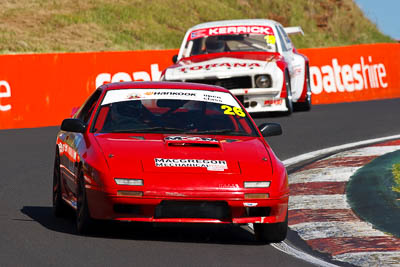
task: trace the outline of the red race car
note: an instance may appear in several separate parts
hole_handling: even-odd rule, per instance
[[[259,239],[268,242],[279,242],[286,238],[288,218],[287,214],[289,191],[286,171],[262,136],[281,135],[282,130],[279,124],[265,123],[257,127],[240,102],[227,90],[220,87],[199,84],[158,82],[126,82],[106,84],[100,87],[93,93],[72,118],[65,119],[57,136],[53,184],[53,208],[56,216],[64,215],[70,205],[76,212],[76,225],[78,233],[87,234],[97,219],[125,221],[191,223],[226,223],[243,224],[254,223],[254,230]]]

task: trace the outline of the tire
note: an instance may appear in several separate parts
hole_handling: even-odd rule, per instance
[[[268,224],[264,224],[258,223],[254,224],[254,230],[256,237],[257,240],[262,242],[271,243],[276,243],[281,242],[285,239],[287,235],[288,225],[288,212],[286,215],[285,221],[280,223]]]
[[[77,198],[76,221],[76,229],[78,234],[82,235],[86,235],[92,232],[93,231],[91,231],[94,225],[94,221],[90,216],[90,214],[87,202],[87,197],[84,179],[82,173],[80,173],[78,181],[77,190]]]
[[[312,104],[311,95],[312,95],[311,91],[310,80],[309,68],[308,65],[306,69],[307,73],[306,78],[307,88],[307,92],[305,102],[301,102],[295,103],[295,107],[296,111],[307,111],[311,110]]]
[[[60,173],[60,158],[59,153],[57,148],[54,164],[53,177],[52,204],[53,202],[53,214],[57,217],[62,217],[66,215],[69,210],[69,208],[62,198],[61,178]]]
[[[287,116],[291,115],[293,112],[293,108],[292,95],[291,90],[290,77],[288,73],[286,71],[285,74],[285,79],[287,95],[286,94],[285,103],[286,107],[288,110],[283,113]]]

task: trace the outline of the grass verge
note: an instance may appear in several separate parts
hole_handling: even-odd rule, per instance
[[[289,1],[275,0],[204,0],[200,1],[182,0],[17,0],[2,0],[2,6],[0,10],[0,53],[54,52],[99,51],[121,50],[164,49],[178,48],[186,30],[199,23],[218,20],[256,18],[269,18],[280,22],[285,26],[302,26],[306,35],[292,37],[297,48],[338,46],[364,43],[393,42],[391,38],[380,33],[376,26],[365,17],[353,0],[293,0]]]
[[[398,164],[394,164],[393,167],[392,171],[394,179],[395,185],[391,187],[394,192],[400,193],[400,163],[396,163]]]

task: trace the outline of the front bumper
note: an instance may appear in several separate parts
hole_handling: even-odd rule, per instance
[[[241,199],[237,196],[231,196],[230,198],[204,197],[155,196],[147,197],[145,193],[143,197],[133,197],[119,196],[91,188],[87,190],[89,208],[91,217],[95,219],[161,223],[165,222],[172,223],[219,223],[224,224],[271,223],[283,222],[286,216],[288,204],[288,195],[284,195],[280,197],[271,199]],[[202,213],[200,219],[190,214],[190,217],[162,216],[157,215],[157,210],[166,203],[170,202],[189,203],[223,203],[227,208],[229,212],[229,216],[223,216],[223,218],[216,218],[213,215],[208,218]]]

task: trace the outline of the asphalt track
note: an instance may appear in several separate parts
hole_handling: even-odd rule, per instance
[[[249,232],[240,227],[194,225],[159,227],[154,228],[146,225],[126,224],[103,224],[95,236],[83,237],[75,234],[73,223],[73,219],[60,219],[53,217],[51,210],[51,178],[57,127],[32,129],[4,130],[0,132],[0,266],[119,266],[123,265],[164,266],[311,266],[310,264],[285,254],[268,245],[257,243]],[[314,106],[311,112],[298,112],[289,117],[274,116],[255,119],[258,124],[265,121],[278,122],[283,126],[284,134],[279,137],[273,137],[268,140],[276,153],[282,160],[304,153],[342,144],[368,139],[400,134],[400,99],[389,100]],[[296,236],[290,231],[289,237]]]

